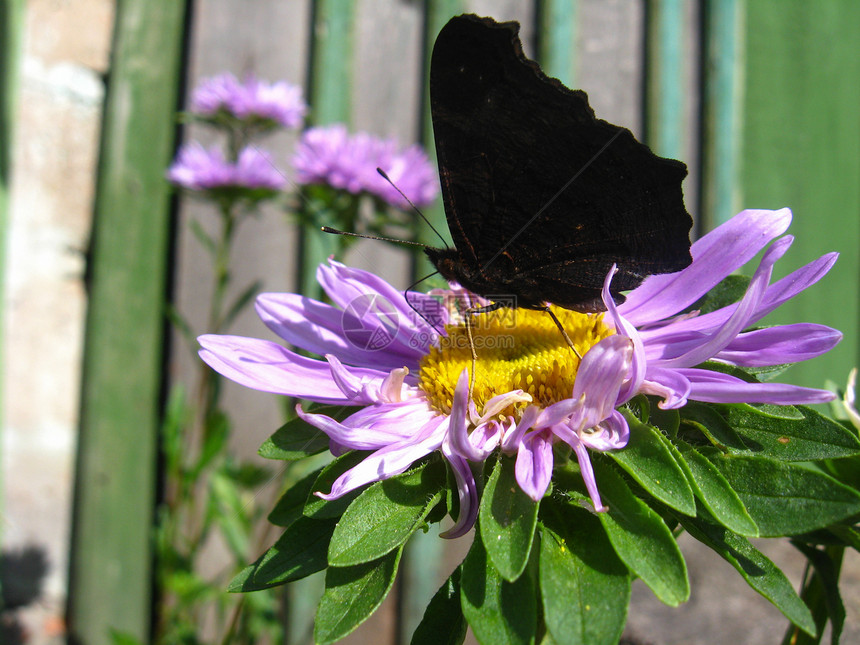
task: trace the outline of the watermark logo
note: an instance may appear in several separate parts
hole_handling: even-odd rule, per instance
[[[342,314],[342,325],[346,339],[354,346],[360,349],[368,351],[376,351],[384,349],[393,341],[400,327],[400,322],[398,312],[392,303],[379,294],[365,294],[352,300],[344,310]]]

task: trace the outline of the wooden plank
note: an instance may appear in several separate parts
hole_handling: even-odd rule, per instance
[[[860,5],[852,0],[836,0],[825,3],[808,3],[801,0],[788,0],[778,3],[748,1],[745,19],[746,67],[743,108],[742,198],[744,206],[762,208],[792,207],[794,219],[790,232],[797,237],[793,246],[776,268],[775,278],[829,251],[840,251],[840,260],[823,282],[787,304],[764,321],[771,324],[804,321],[821,322],[844,331],[845,337],[837,350],[823,357],[794,367],[784,376],[799,384],[823,388],[827,378],[843,382],[850,368],[858,363],[858,318],[857,277],[860,273],[858,241],[860,237],[860,194],[856,186],[860,171],[860,119],[856,118],[860,95],[860,39],[856,38],[860,17]]]
[[[640,138],[643,131],[643,97],[644,77],[642,65],[644,4],[630,0],[580,0],[578,11],[578,48],[576,79],[580,88],[588,93],[590,104],[600,118],[629,129]]]
[[[742,208],[740,179],[743,96],[742,80],[744,76],[743,40],[742,23],[744,13],[742,0],[704,3],[703,24],[703,42],[704,60],[702,76],[702,137],[701,182],[699,211],[706,228],[710,229],[728,220]]]
[[[659,0],[649,5],[646,20],[647,35],[646,44],[648,60],[646,64],[646,130],[645,139],[649,146],[659,155],[677,159],[681,157],[683,137],[683,121],[682,76],[683,8],[680,0]]]
[[[355,4],[338,0],[319,0],[313,4],[313,36],[310,68],[312,72],[308,82],[310,103],[312,107],[312,122],[318,126],[338,122],[350,124],[353,86],[353,69],[352,65],[354,44]],[[309,297],[321,297],[321,289],[316,280],[317,266],[337,251],[338,242],[333,236],[321,235],[317,225],[302,227],[299,251],[299,292]],[[337,221],[319,223],[337,226]]]
[[[461,0],[429,0],[426,4],[425,33],[426,50],[425,55],[425,73],[423,103],[423,143],[434,164],[436,163],[435,145],[430,110],[429,83],[429,72],[432,49],[436,36],[450,18],[466,11],[465,3]],[[450,242],[444,210],[440,200],[434,207],[423,209],[423,213],[433,227],[443,235]],[[422,223],[418,228],[418,241],[434,247],[440,246],[440,240],[429,225]],[[419,257],[413,270],[413,277],[419,279],[434,273],[435,268],[426,257]]]
[[[162,361],[163,310],[170,208],[169,189],[163,177],[172,151],[185,10],[185,2],[152,3],[147,0],[123,0],[117,5],[111,74],[106,101],[92,245],[90,298],[86,332],[69,601],[69,638],[90,645],[112,642],[109,629],[117,629],[145,642],[149,641],[151,589],[151,542]]]
[[[354,132],[366,132],[385,139],[395,139],[401,149],[421,141],[422,128],[421,111],[424,90],[423,49],[424,9],[420,4],[405,4],[397,0],[366,0],[357,4],[354,50],[352,54],[354,88],[350,122]],[[360,239],[348,249],[342,260],[352,266],[372,271],[403,290],[413,284],[412,269],[415,247]],[[416,213],[409,211],[401,219],[415,226],[421,219]],[[408,237],[411,227],[407,226],[401,230],[393,229],[389,233],[398,239]]]
[[[700,51],[698,38],[699,26],[698,4],[676,0],[657,0],[646,5],[644,63],[645,78],[644,127],[643,141],[658,155],[683,161],[687,165],[688,176],[684,183],[684,193],[686,206],[697,223],[700,154],[699,117],[699,57]]]
[[[5,286],[10,177],[15,117],[15,107],[17,96],[20,57],[24,27],[24,0],[11,0],[0,5],[0,66],[0,135],[0,303],[5,302]],[[2,514],[4,496],[2,470],[0,470],[0,514]],[[0,405],[2,405],[4,385],[0,378]],[[2,349],[0,344],[0,364],[4,364]],[[3,333],[2,316],[0,316],[0,337]],[[4,455],[0,450],[0,464]],[[0,539],[4,531],[0,526]],[[2,435],[0,435],[0,446],[2,446]]]
[[[538,59],[545,73],[560,80],[569,87],[576,88],[576,57],[577,25],[579,0],[541,0],[537,3],[539,28],[538,39]]]

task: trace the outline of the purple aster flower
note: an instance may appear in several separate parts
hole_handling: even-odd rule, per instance
[[[362,132],[350,136],[345,125],[336,124],[329,126],[310,128],[303,135],[296,149],[293,161],[298,184],[324,183],[355,194],[366,192],[382,199],[393,206],[405,209],[408,205],[393,186],[384,180],[377,172],[377,167],[385,170],[391,179],[416,205],[423,206],[433,202],[438,192],[438,181],[435,170],[421,147],[416,145],[399,152],[395,140],[384,140]]]
[[[288,128],[297,128],[301,126],[307,107],[302,97],[302,88],[282,81],[273,83],[259,80],[253,75],[247,76],[244,82],[240,82],[234,75],[226,73],[202,81],[192,93],[191,104],[192,112],[209,117],[216,117],[223,114],[245,121],[268,120]]]
[[[275,191],[282,189],[287,181],[274,165],[268,154],[254,147],[247,147],[241,150],[236,163],[231,163],[226,160],[222,151],[217,148],[207,149],[195,142],[181,147],[176,159],[167,172],[167,178],[173,183],[190,190],[209,191],[229,188],[264,189]]]
[[[743,366],[761,366],[803,360],[830,350],[841,334],[820,325],[789,325],[742,332],[772,309],[820,279],[836,259],[830,254],[769,286],[770,269],[791,238],[777,241],[766,253],[741,302],[706,315],[676,315],[787,228],[789,212],[746,211],[693,245],[693,264],[678,274],[649,278],[620,309],[610,299],[608,274],[604,291],[609,316],[553,309],[577,349],[572,353],[549,316],[539,311],[506,308],[479,318],[469,341],[458,307],[448,306],[463,290],[438,291],[446,300],[410,291],[406,296],[374,275],[336,263],[319,268],[318,278],[333,304],[325,304],[294,294],[262,294],[256,308],[266,326],[288,343],[322,356],[322,360],[304,357],[272,341],[230,336],[201,336],[201,356],[214,370],[247,387],[323,403],[363,407],[342,421],[297,409],[300,416],[329,437],[333,453],[364,449],[374,452],[335,481],[330,491],[316,491],[323,499],[337,498],[364,485],[404,472],[412,463],[439,449],[452,468],[458,488],[460,515],[446,537],[462,536],[474,523],[478,510],[477,487],[468,462],[483,461],[496,449],[516,456],[516,479],[523,490],[537,502],[546,492],[554,467],[553,444],[564,441],[573,450],[595,510],[604,511],[588,452],[622,449],[630,437],[627,422],[617,408],[637,393],[658,393],[666,406],[678,407],[686,400],[806,403],[832,399],[830,392],[786,385],[749,383],[697,366],[708,360]],[[477,348],[474,386],[470,385],[471,347]],[[445,325],[441,336],[427,318]]]

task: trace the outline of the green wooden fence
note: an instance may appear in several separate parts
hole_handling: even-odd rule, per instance
[[[163,173],[172,156],[185,10],[184,2],[155,3],[144,0],[124,0],[118,3],[113,41],[112,64],[105,107],[90,262],[91,282],[86,332],[72,550],[70,561],[69,626],[71,637],[86,645],[109,642],[111,628],[147,641],[149,633],[152,568],[151,529],[154,516],[156,458],[163,371],[164,307],[171,192]]]
[[[688,206],[696,213],[701,231],[723,221],[741,207],[794,208],[796,246],[782,264],[790,269],[834,248],[843,255],[828,280],[773,316],[773,321],[809,320],[843,329],[847,337],[835,353],[790,372],[793,381],[820,388],[827,377],[842,380],[858,359],[858,241],[860,237],[860,118],[860,36],[860,5],[850,0],[828,2],[731,0],[700,2],[662,0],[648,3],[644,11],[643,91],[640,100],[647,140],[659,153],[677,157],[692,149],[690,194],[699,196]],[[186,15],[184,2],[154,3],[147,0],[119,0],[105,117],[92,250],[92,282],[87,330],[70,595],[70,629],[86,645],[108,642],[108,628],[122,629],[146,641],[151,611],[151,529],[160,396],[166,377],[161,349],[169,203],[163,172],[170,159]],[[383,39],[386,26],[369,18],[375,4],[319,0],[310,12],[308,86],[314,122],[350,121],[356,96],[373,88],[356,87],[352,51],[359,29],[373,29]],[[537,26],[536,49],[549,72],[575,84],[580,61],[580,19],[587,3],[545,0],[538,2],[504,3],[504,18],[514,14]],[[406,569],[401,605],[408,613],[400,620],[405,638],[438,578],[439,540],[422,540]],[[313,293],[313,268],[331,252],[330,241],[315,231],[303,231],[301,289]],[[427,51],[447,18],[471,6],[466,0],[427,0],[423,8]],[[219,3],[216,8],[241,18],[242,3]],[[428,144],[432,139],[425,94],[422,136]],[[416,11],[415,3],[388,6],[388,10]],[[428,213],[435,222],[445,221],[440,207]]]

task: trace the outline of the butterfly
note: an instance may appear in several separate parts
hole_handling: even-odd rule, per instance
[[[430,65],[430,103],[445,213],[455,248],[424,250],[442,276],[484,297],[502,293],[519,307],[545,309],[547,303],[578,311],[593,312],[605,309],[600,295],[604,280],[614,263],[618,269],[610,285],[615,302],[624,302],[623,291],[637,287],[647,275],[679,271],[691,263],[689,233],[693,222],[684,205],[681,184],[688,171],[682,162],[658,157],[627,130],[596,118],[583,91],[569,89],[524,56],[516,22],[499,23],[470,14],[451,18],[436,38]]]

